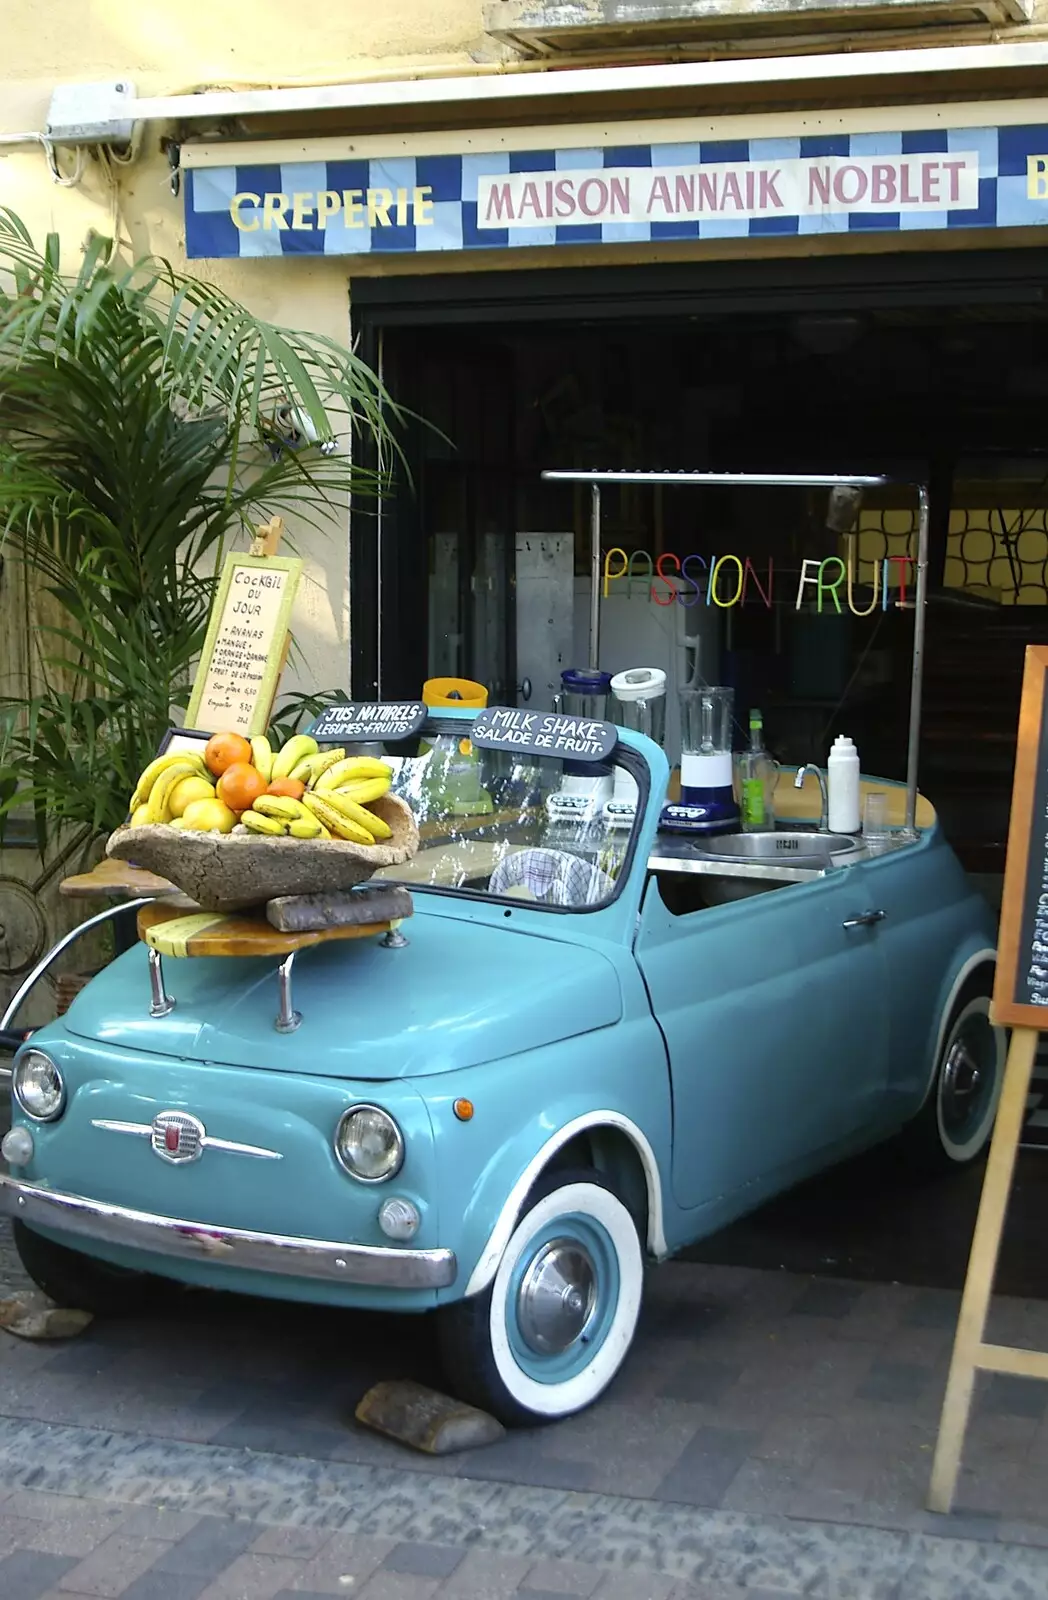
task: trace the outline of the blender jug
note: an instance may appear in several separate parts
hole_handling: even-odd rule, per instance
[[[634,667],[618,674],[610,681],[619,724],[644,735],[662,747],[665,737],[666,711],[666,673],[660,669]],[[636,781],[622,766],[615,767],[613,796],[605,809],[605,821],[613,826],[629,826],[635,817],[638,792]]]
[[[734,795],[732,743],[733,711],[733,689],[721,686],[708,686],[680,690],[681,736],[681,795],[679,803],[664,808],[661,825],[666,829],[707,835],[735,831],[739,828],[739,814]]]
[[[612,796],[614,787],[613,768],[610,764],[564,761],[559,789],[547,799],[547,811],[553,824],[588,822],[599,815]],[[612,679],[610,675],[597,669],[568,669],[561,673],[561,691],[553,697],[553,711],[563,716],[595,721],[609,721],[609,702]]]

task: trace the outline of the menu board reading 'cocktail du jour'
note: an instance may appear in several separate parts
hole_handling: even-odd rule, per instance
[[[291,558],[235,556],[228,559],[212,615],[186,719],[188,726],[209,731],[235,731],[247,736],[265,731],[283,662],[291,611],[301,571],[301,561]]]

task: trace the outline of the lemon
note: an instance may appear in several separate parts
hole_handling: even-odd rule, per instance
[[[222,833],[230,833],[237,822],[236,815],[221,801],[216,798],[202,798],[191,802],[186,808],[181,819],[186,829],[193,831],[216,831]]]
[[[173,818],[181,818],[190,804],[197,801],[213,799],[215,795],[215,786],[201,776],[187,776],[177,783],[168,798],[168,808]]]

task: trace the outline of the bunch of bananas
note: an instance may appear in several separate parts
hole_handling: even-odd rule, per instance
[[[390,789],[393,773],[388,764],[370,757],[347,756],[344,748],[323,751],[309,735],[295,735],[277,750],[267,737],[244,738],[237,734],[216,734],[203,752],[170,752],[152,761],[139,778],[130,802],[130,826],[166,824],[175,828],[228,833],[234,830],[275,837],[348,840],[367,847],[392,837],[390,827],[368,807]]]
[[[390,838],[392,829],[367,806],[390,790],[393,770],[383,762],[367,757],[347,757],[341,749],[305,758],[299,765],[301,782],[307,783],[301,797],[267,794],[256,799],[252,807],[241,814],[240,823],[251,832],[273,836],[287,834],[298,839],[337,838],[368,846]]]

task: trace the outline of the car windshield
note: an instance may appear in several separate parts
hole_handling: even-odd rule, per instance
[[[604,763],[573,763],[543,756],[531,758],[472,746],[466,724],[445,725],[425,730],[414,754],[404,755],[404,744],[386,746],[381,755],[395,768],[393,791],[410,805],[419,826],[420,847],[414,860],[375,875],[413,888],[430,887],[500,900],[520,900],[565,910],[587,911],[605,905],[616,895],[628,857],[639,807],[638,764],[627,770],[620,749]]]

